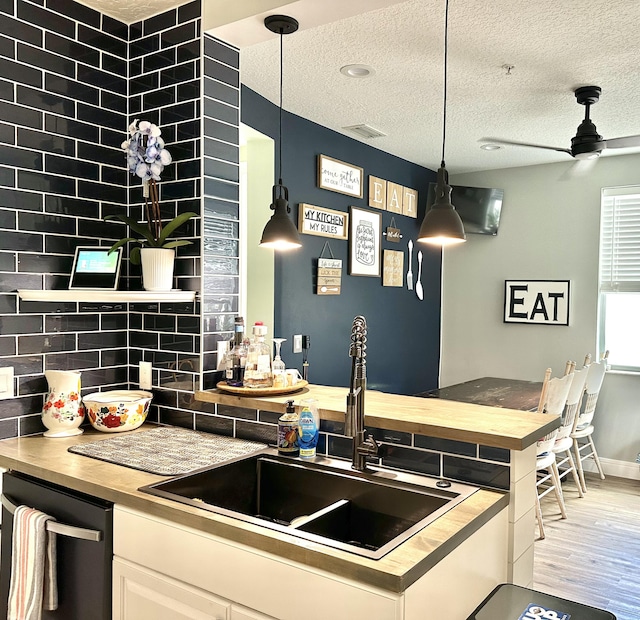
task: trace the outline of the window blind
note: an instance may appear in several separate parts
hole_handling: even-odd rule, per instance
[[[600,252],[600,292],[640,292],[640,187],[635,187],[609,188],[603,190],[602,197]]]

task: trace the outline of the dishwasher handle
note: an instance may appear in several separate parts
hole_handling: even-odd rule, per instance
[[[48,521],[46,527],[47,531],[61,535],[95,542],[101,541],[102,537],[102,532],[98,530],[87,529],[66,524],[59,523],[55,521]],[[17,505],[4,494],[0,495],[0,501],[6,510],[13,515],[17,509]]]

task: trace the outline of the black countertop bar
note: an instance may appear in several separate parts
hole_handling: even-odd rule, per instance
[[[484,377],[462,383],[425,392],[415,395],[420,397],[433,398],[439,398],[475,404],[529,411],[533,411],[537,409],[542,387],[542,382],[520,380],[490,377]]]

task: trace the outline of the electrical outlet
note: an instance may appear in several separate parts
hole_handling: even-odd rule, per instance
[[[152,389],[152,366],[151,362],[139,361],[139,385],[140,389],[147,390]]]
[[[15,397],[14,380],[14,367],[2,367],[0,370],[0,399],[7,399]]]
[[[293,338],[293,353],[301,353],[302,351],[302,336],[301,334],[299,335],[294,335]]]

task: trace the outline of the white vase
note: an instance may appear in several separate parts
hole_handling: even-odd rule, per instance
[[[80,372],[49,370],[44,372],[49,388],[42,412],[42,422],[48,430],[44,433],[44,437],[67,437],[84,433],[79,427],[84,419],[85,409],[80,397],[81,377]]]
[[[173,287],[173,276],[175,253],[175,249],[157,248],[141,248],[140,252],[142,269],[143,286],[146,291],[170,291]]]

